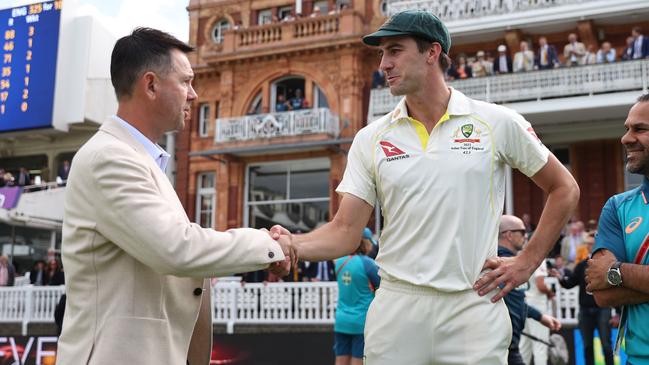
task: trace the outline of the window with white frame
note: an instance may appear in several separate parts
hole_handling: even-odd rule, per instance
[[[320,14],[327,14],[329,10],[329,1],[327,0],[320,0],[322,1],[318,1],[314,2],[313,7],[313,9],[318,8],[320,12]]]
[[[292,4],[291,6],[284,6],[279,8],[278,11],[278,19],[281,20],[292,14],[293,8]]]
[[[218,44],[222,43],[223,41],[223,34],[226,30],[230,29],[231,25],[227,19],[223,18],[216,22],[213,28],[212,33],[212,37],[214,42]]]
[[[210,105],[207,103],[202,103],[199,107],[199,137],[207,137],[208,135],[209,124],[210,112]]]
[[[294,232],[308,232],[327,222],[329,218],[329,186],[330,164],[329,159],[311,159],[307,160],[285,161],[254,165],[249,165],[247,171],[247,191],[245,205],[245,225],[254,228],[268,228],[276,224],[280,225]]]
[[[272,21],[272,9],[266,9],[264,10],[260,10],[258,14],[258,25],[270,24]]]
[[[213,228],[214,224],[214,216],[216,201],[216,193],[215,186],[216,174],[213,172],[205,172],[198,175],[197,181],[196,221],[201,227],[208,228]]]

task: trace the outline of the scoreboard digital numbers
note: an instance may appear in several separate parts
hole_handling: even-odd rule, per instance
[[[0,9],[0,41],[2,45],[0,52],[0,132],[51,127],[54,101],[55,83],[62,0],[37,3],[6,9]]]

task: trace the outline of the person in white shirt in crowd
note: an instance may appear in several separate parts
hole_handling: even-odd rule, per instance
[[[632,59],[638,59],[649,58],[649,38],[645,37],[642,33],[642,29],[636,26],[632,30],[632,36],[634,39],[632,51]]]
[[[603,42],[601,47],[598,51],[596,57],[596,61],[598,64],[605,63],[612,63],[616,62],[616,50],[612,47],[610,42],[607,41]]]
[[[584,65],[590,65],[595,64],[597,63],[596,50],[595,52],[596,48],[594,44],[589,44],[587,48],[587,51],[584,57]]]
[[[531,277],[529,281],[529,288],[526,292],[525,299],[526,303],[534,307],[542,313],[550,315],[549,303],[555,295],[551,288],[545,283],[545,279],[549,276],[546,259],[544,260]],[[548,357],[548,346],[540,342],[523,335],[520,340],[519,349],[522,357],[526,364],[531,365],[546,365]],[[531,335],[537,338],[548,342],[550,337],[550,329],[538,322],[530,318],[527,318],[523,332]],[[534,360],[532,363],[532,356]]]
[[[495,74],[499,74],[510,73],[512,72],[512,61],[510,56],[507,52],[507,49],[505,45],[499,45],[497,49],[498,55],[494,61],[493,66],[493,70]]]
[[[584,57],[587,51],[583,43],[577,41],[577,35],[574,33],[570,33],[568,37],[569,43],[565,45],[564,50],[564,54],[565,62],[566,66],[575,66],[584,64]]]
[[[584,223],[580,221],[576,221],[578,222],[571,223],[569,227],[569,234],[564,237],[561,242],[561,256],[563,257],[566,268],[572,271],[576,263],[577,253],[577,249],[583,242]]]
[[[525,40],[520,43],[520,51],[515,54],[513,62],[513,73],[532,71],[534,68],[534,55],[533,51],[529,50],[528,44]]]
[[[489,76],[493,74],[493,63],[487,60],[486,60],[484,51],[481,50],[476,53],[477,60],[471,64],[472,72],[474,77],[480,77]]]

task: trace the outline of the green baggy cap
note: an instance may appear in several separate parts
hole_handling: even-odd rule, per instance
[[[432,42],[438,42],[441,46],[444,53],[448,54],[451,44],[451,39],[448,31],[446,27],[438,17],[429,12],[421,10],[407,10],[399,13],[392,16],[374,33],[364,36],[362,40],[366,44],[372,46],[378,46],[382,37],[388,37],[409,35],[414,36],[428,40]]]

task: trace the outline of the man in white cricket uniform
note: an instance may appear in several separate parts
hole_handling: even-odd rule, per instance
[[[358,132],[350,149],[344,178],[337,190],[343,197],[338,211],[331,222],[308,234],[293,236],[293,242],[301,258],[314,261],[343,256],[354,250],[375,204],[380,203],[385,224],[377,257],[382,283],[368,313],[365,330],[365,358],[368,365],[480,364],[487,365],[505,364],[511,335],[511,325],[507,310],[501,298],[513,288],[526,281],[550,249],[578,200],[578,188],[572,177],[541,143],[526,120],[515,112],[503,107],[470,99],[445,85],[444,74],[449,65],[450,36],[441,21],[429,12],[406,11],[393,16],[376,32],[363,38],[366,44],[378,46],[382,55],[380,68],[386,73],[391,93],[406,96],[392,112]],[[506,164],[516,168],[532,178],[548,195],[547,203],[533,239],[517,257],[496,258],[498,227],[504,201]],[[271,231],[288,234],[282,227],[274,226]],[[493,290],[493,297],[484,297]]]
[[[529,289],[525,294],[525,302],[538,310],[543,314],[550,314],[549,306],[549,300],[554,297],[554,292],[545,283],[545,279],[548,275],[547,264],[545,260],[535,271],[529,281]],[[519,349],[522,357],[526,364],[543,365],[547,364],[548,352],[548,346],[538,341],[533,340],[523,335],[520,340],[519,345]],[[524,332],[544,341],[548,342],[550,335],[550,329],[531,318],[527,318],[525,322]],[[532,356],[534,360],[532,363]]]

